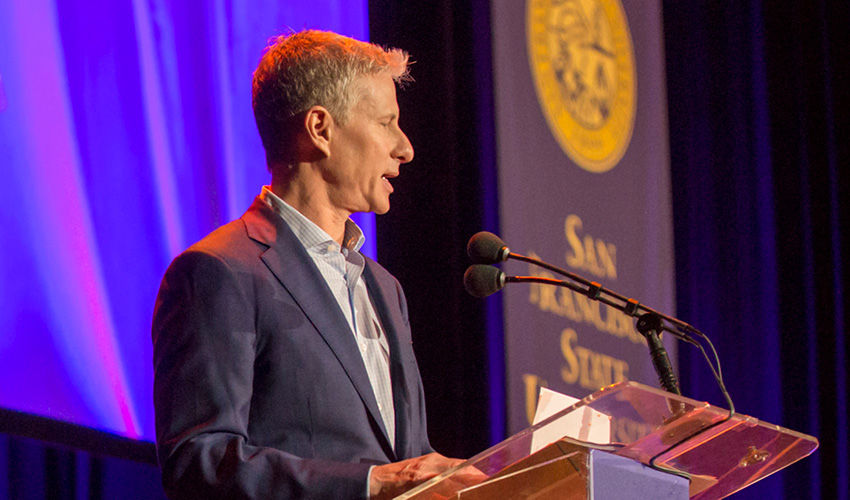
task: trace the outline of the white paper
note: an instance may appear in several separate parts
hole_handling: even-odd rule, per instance
[[[610,418],[604,414],[587,407],[583,407],[568,414],[534,433],[532,437],[531,453],[535,452],[565,436],[582,441],[600,444],[610,444],[610,431],[611,427]],[[534,425],[571,406],[580,400],[569,396],[543,387],[540,391],[537,408],[533,423]]]

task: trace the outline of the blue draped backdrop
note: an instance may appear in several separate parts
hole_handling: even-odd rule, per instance
[[[292,27],[329,29],[362,39],[369,38],[366,0],[240,2],[227,0],[1,0],[0,5],[0,166],[5,176],[0,189],[0,408],[45,416],[148,442],[154,439],[150,321],[160,279],[173,256],[216,227],[239,216],[270,178],[251,110],[251,74],[268,39]],[[156,480],[155,471],[126,474],[109,485],[100,481],[122,462],[90,460],[86,454],[38,448],[27,441],[0,436],[0,498],[59,498],[63,497],[150,498],[151,493],[131,486],[144,478]],[[369,241],[366,252],[375,255],[374,217],[359,218]]]
[[[100,428],[132,438],[153,439],[151,348],[149,330],[154,298],[164,269],[177,253],[219,225],[238,217],[269,178],[250,106],[250,75],[268,38],[288,28],[320,27],[362,38],[367,37],[366,4],[362,1],[312,2],[149,1],[75,0],[18,0],[0,3],[0,73],[4,92],[0,117],[0,155],[6,181],[0,184],[0,212],[4,229],[0,238],[0,304],[0,380],[0,406]]]

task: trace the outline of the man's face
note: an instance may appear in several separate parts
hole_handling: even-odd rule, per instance
[[[362,96],[353,106],[346,125],[336,125],[332,134],[329,157],[323,174],[327,183],[330,202],[334,208],[348,213],[365,212],[386,213],[390,207],[389,198],[393,190],[389,180],[399,175],[400,164],[409,162],[413,157],[413,147],[398,125],[399,110],[396,98],[395,83],[389,75],[380,74],[360,77],[352,86],[357,95]]]

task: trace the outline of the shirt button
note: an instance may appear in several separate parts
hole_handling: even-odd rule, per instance
[[[383,411],[382,404],[380,403],[378,403],[378,407],[379,411],[383,412],[381,411]]]
[[[361,346],[361,351],[364,353],[368,352],[367,351],[367,347],[366,343],[362,343]]]

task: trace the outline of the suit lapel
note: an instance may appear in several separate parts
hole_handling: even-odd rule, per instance
[[[401,336],[399,330],[405,322],[398,307],[388,307],[389,301],[395,299],[398,293],[392,283],[377,280],[373,268],[374,264],[368,257],[363,275],[366,282],[371,298],[386,334],[390,350],[390,369],[392,382],[396,429],[395,444],[396,455],[400,458],[409,458],[411,454],[408,449],[411,406],[410,398],[412,393],[409,384],[412,379],[411,374],[407,373],[403,361],[402,350],[411,348],[407,346],[402,346],[402,342],[410,342],[410,338],[403,340],[408,336]]]
[[[246,225],[249,237],[270,247],[260,258],[294,299],[332,351],[342,366],[376,424],[381,430],[380,439],[389,456],[394,457],[366,369],[347,320],[337,306],[337,302],[321,274],[300,242],[283,220],[258,197],[242,218]]]

